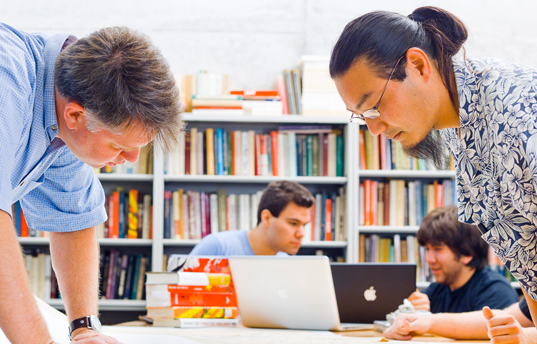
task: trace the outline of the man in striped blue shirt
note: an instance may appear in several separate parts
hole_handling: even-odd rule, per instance
[[[80,40],[68,35],[29,34],[0,23],[0,237],[0,296],[0,327],[10,341],[16,343],[53,343],[32,296],[12,221],[11,205],[20,200],[29,226],[35,230],[49,231],[51,256],[69,320],[71,339],[81,343],[118,343],[115,339],[100,334],[97,314],[99,249],[94,226],[106,220],[103,190],[92,169],[136,161],[141,147],[153,142],[159,149],[170,148],[181,128],[179,93],[168,65],[157,48],[144,35],[122,27],[102,29]]]

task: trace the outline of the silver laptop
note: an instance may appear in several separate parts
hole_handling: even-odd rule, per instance
[[[302,329],[313,330],[344,330],[373,328],[373,324],[350,324],[346,326],[340,323],[329,258],[322,256],[279,257],[271,256],[231,256],[229,262],[233,281],[236,289],[237,299],[243,325],[249,327]]]

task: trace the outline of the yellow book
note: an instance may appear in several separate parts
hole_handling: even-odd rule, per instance
[[[214,175],[215,173],[214,147],[214,130],[211,128],[207,128],[206,131],[206,151],[207,171],[207,175]]]
[[[138,237],[138,190],[133,189],[129,191],[128,204],[129,208],[128,217],[128,239],[137,239]]]
[[[198,131],[197,128],[191,128],[190,131],[190,138],[191,142],[190,147],[190,174],[193,175],[197,175],[197,135]]]

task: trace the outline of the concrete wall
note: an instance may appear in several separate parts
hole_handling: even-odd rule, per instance
[[[169,61],[175,73],[188,74],[203,68],[215,73],[230,73],[232,88],[273,88],[276,76],[284,69],[296,67],[302,55],[329,55],[332,47],[346,23],[356,17],[373,10],[386,10],[409,14],[418,6],[433,5],[445,8],[460,17],[472,33],[466,47],[469,56],[492,56],[537,67],[537,41],[535,17],[537,2],[516,0],[440,0],[427,2],[418,0],[383,0],[379,1],[351,0],[272,0],[268,1],[246,0],[153,0],[149,1],[133,0],[93,0],[89,1],[31,0],[16,1],[0,0],[0,21],[30,32],[60,33],[65,32],[83,36],[101,27],[123,25],[139,30],[149,35],[160,48]]]

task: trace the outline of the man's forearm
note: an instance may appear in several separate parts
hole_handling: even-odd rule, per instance
[[[455,313],[435,314],[430,317],[433,317],[432,325],[428,333],[440,336],[456,339],[489,339],[488,334],[487,322],[481,313],[481,311],[473,311],[475,312],[459,313]],[[494,312],[500,313],[501,311],[495,310]]]
[[[78,231],[62,233],[51,233],[50,238],[50,247],[53,266],[57,277],[60,289],[67,313],[69,321],[89,315],[97,315],[98,286],[99,250],[94,227],[87,229]]]
[[[11,221],[11,217],[6,213],[0,210],[0,260],[3,264],[0,264],[0,326],[8,339],[13,343],[51,343],[52,340],[46,326],[33,297],[24,265],[21,250],[16,237],[15,230]]]

